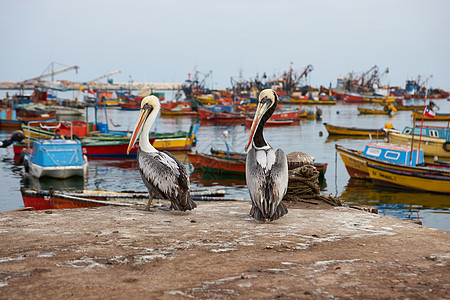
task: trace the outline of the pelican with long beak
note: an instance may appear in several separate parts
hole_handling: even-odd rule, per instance
[[[180,162],[170,153],[166,151],[162,152],[155,149],[151,144],[149,140],[149,132],[160,110],[160,103],[158,98],[152,95],[146,97],[142,100],[140,114],[128,146],[127,155],[135,143],[140,131],[139,144],[139,148],[137,154],[138,167],[143,181],[149,192],[149,200],[145,210],[149,210],[154,197],[160,197],[171,201],[170,209],[183,211],[195,209],[196,203],[190,198],[189,179],[185,166]]]
[[[281,148],[275,151],[266,141],[263,136],[263,129],[266,122],[272,115],[277,106],[278,98],[277,94],[271,89],[266,89],[260,92],[256,113],[254,117],[245,151],[252,145],[252,147],[248,153],[246,159],[246,180],[252,204],[250,216],[261,221],[273,221],[285,215],[288,211],[284,203],[281,202],[287,190],[288,184],[288,167],[286,155]]]

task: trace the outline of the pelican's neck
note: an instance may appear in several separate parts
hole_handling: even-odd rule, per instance
[[[143,128],[142,128],[139,140],[139,147],[145,152],[157,152],[157,151],[151,144],[149,140],[149,133],[152,126],[155,121],[157,116],[159,112],[159,108],[154,108],[145,122]]]
[[[275,104],[268,110],[266,112],[263,116],[255,132],[252,143],[254,148],[261,149],[266,149],[271,147],[267,142],[264,137],[263,134],[263,130],[265,125],[267,121],[272,115],[274,112],[276,108],[276,101]]]
[[[266,120],[265,121],[264,119],[260,121],[254,135],[252,143],[254,148],[260,149],[269,146],[265,139],[263,135],[263,131]]]

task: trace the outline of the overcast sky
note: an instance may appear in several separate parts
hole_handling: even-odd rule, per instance
[[[240,70],[245,79],[253,78],[258,74],[280,74],[289,68],[291,61],[295,70],[300,71],[309,64],[314,66],[309,83],[314,86],[336,84],[336,78],[344,76],[352,71],[360,73],[376,65],[382,70],[389,68],[390,72],[382,77],[382,83],[404,87],[406,79],[433,75],[429,85],[450,91],[450,1],[386,0],[374,1],[352,0],[293,1],[239,0],[160,0],[76,0],[0,0],[0,81],[20,81],[43,74],[51,62],[57,62],[56,69],[77,64],[80,68],[77,75],[73,70],[56,76],[58,80],[87,81],[115,70],[122,70],[112,78],[117,82],[127,82],[130,77],[136,82],[183,82],[195,69],[205,74],[212,71],[208,84],[218,88],[230,87],[230,77],[238,78]]]

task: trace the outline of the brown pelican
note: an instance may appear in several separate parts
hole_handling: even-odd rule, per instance
[[[266,220],[273,221],[285,215],[288,211],[285,205],[281,201],[287,191],[288,183],[288,166],[286,156],[281,148],[275,151],[266,141],[263,136],[263,129],[266,122],[276,109],[278,98],[277,94],[272,89],[266,89],[260,92],[257,108],[250,131],[248,142],[245,148],[246,152],[251,143],[252,147],[247,156],[246,161],[246,180],[252,203],[252,207],[249,215],[257,220],[266,221]]]
[[[186,169],[172,154],[166,151],[162,152],[155,149],[149,141],[149,132],[160,110],[160,103],[158,98],[152,95],[146,97],[142,100],[140,114],[128,146],[127,155],[134,144],[142,126],[141,133],[139,139],[139,148],[137,154],[138,167],[143,181],[149,192],[149,200],[145,210],[149,210],[154,196],[159,196],[164,199],[170,200],[171,204],[170,208],[182,211],[190,210],[196,208],[196,203],[190,198],[189,179]]]

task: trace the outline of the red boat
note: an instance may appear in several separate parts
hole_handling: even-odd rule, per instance
[[[237,159],[222,157],[220,157],[213,155],[194,153],[188,153],[188,158],[195,168],[200,168],[206,172],[236,174],[240,175],[245,176],[245,159]]]
[[[25,207],[32,207],[36,210],[57,209],[68,209],[107,206],[120,206],[124,207],[137,206],[144,206],[148,201],[148,192],[123,192],[83,191],[82,193],[72,192],[52,191],[54,190],[46,191],[27,190],[21,187],[21,193]],[[233,200],[228,198],[223,198],[225,191],[217,189],[212,189],[208,190],[203,190],[191,191],[191,198],[196,201]],[[154,202],[168,202],[168,201],[156,198]]]
[[[1,110],[0,111],[0,128],[15,129],[21,129],[21,125],[33,121],[47,121],[51,120],[52,121],[57,119],[56,115],[54,115],[42,114],[38,116],[28,117],[17,117],[14,109],[3,109]]]
[[[140,110],[141,108],[141,102],[139,101],[127,101],[125,102],[120,102],[119,105],[120,108],[126,110]]]
[[[199,169],[201,168],[203,171],[217,173],[236,174],[240,175],[245,176],[245,154],[230,152],[228,158],[225,156],[227,155],[225,151],[211,149],[212,155],[195,153],[192,152],[188,153],[189,160],[194,167],[194,168]],[[319,163],[315,162],[314,165],[319,173],[319,177],[323,178],[326,172],[328,164],[326,163]]]
[[[350,92],[346,92],[344,93],[343,94],[343,100],[347,101],[348,102],[364,102],[363,95],[356,93]]]
[[[93,141],[95,142],[82,143],[82,153],[88,157],[130,157],[128,158],[136,157],[139,145],[137,142],[134,146],[130,151],[129,155],[127,155],[127,148],[129,142],[119,141]],[[27,144],[14,144],[13,149],[15,155],[21,155],[22,151],[27,149]],[[156,138],[149,139],[152,145]]]
[[[294,124],[296,121],[293,119],[269,119],[265,124],[265,126],[285,126]],[[247,126],[251,126],[253,119],[247,118],[245,121],[245,125]]]
[[[246,117],[246,115],[238,113],[233,113],[217,111],[212,110],[204,107],[198,106],[198,111],[200,120],[207,120],[228,121],[244,121]]]

